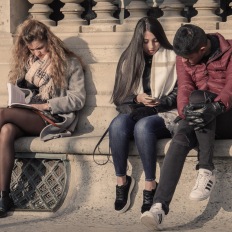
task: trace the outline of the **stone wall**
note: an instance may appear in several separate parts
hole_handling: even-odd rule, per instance
[[[1,0],[0,3],[0,32],[2,31],[12,33],[14,33],[17,25],[23,21],[28,15],[28,11],[31,6],[31,4],[27,1],[23,0],[23,2],[22,4],[22,0]]]

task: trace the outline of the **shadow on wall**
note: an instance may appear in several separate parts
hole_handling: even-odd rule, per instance
[[[74,52],[80,57],[83,63],[85,72],[85,78],[86,98],[86,102],[84,107],[81,111],[80,114],[80,118],[79,122],[77,126],[77,130],[78,135],[89,133],[93,131],[94,130],[94,126],[92,125],[88,119],[88,116],[90,116],[96,106],[96,96],[97,92],[96,87],[93,81],[92,74],[89,64],[94,63],[95,63],[94,58],[90,52],[90,50],[88,47],[87,43],[82,39],[77,36],[73,36],[75,37],[70,37],[64,40],[64,43]]]

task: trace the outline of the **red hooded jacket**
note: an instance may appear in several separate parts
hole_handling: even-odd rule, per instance
[[[192,66],[185,62],[183,62],[181,57],[177,55],[176,61],[176,65],[178,81],[178,91],[177,100],[178,112],[181,117],[184,118],[183,112],[183,108],[189,103],[189,97],[192,91],[197,89],[202,90],[207,90],[214,93],[218,95],[214,101],[221,101],[225,106],[228,111],[232,106],[232,40],[226,40],[220,33],[213,34],[218,37],[220,45],[220,52],[210,59],[205,63],[200,63],[196,65]]]

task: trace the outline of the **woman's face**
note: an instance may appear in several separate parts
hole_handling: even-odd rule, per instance
[[[149,55],[154,55],[157,51],[159,49],[160,45],[158,41],[154,35],[154,34],[149,31],[145,31],[144,36],[143,46],[144,52],[148,54]]]
[[[45,41],[35,40],[33,41],[29,44],[27,46],[28,48],[32,54],[40,59],[43,59],[46,54],[48,53],[47,44]]]

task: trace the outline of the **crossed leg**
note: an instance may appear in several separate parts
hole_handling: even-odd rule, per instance
[[[1,108],[0,111],[0,191],[8,191],[10,188],[11,175],[14,164],[14,158],[15,154],[14,147],[14,143],[17,138],[24,136],[35,136],[39,135],[41,131],[46,125],[42,118],[32,111],[30,110],[18,108]]]

